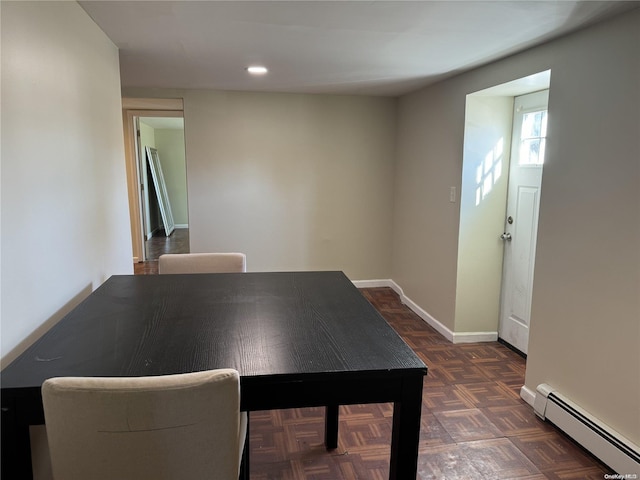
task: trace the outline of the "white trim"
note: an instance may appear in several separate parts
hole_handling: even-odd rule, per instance
[[[454,332],[444,325],[423,309],[409,297],[405,295],[400,286],[393,282],[396,288],[392,287],[400,296],[402,303],[406,305],[423,320],[449,341],[453,343],[454,339]]]
[[[498,331],[494,332],[453,332],[453,344],[468,343],[493,342],[498,340]]]
[[[124,97],[122,99],[122,110],[157,110],[178,111],[182,111],[184,108],[184,102],[182,98],[146,98]],[[181,117],[183,112],[179,112]],[[147,116],[154,116],[153,114]]]
[[[401,287],[393,279],[376,279],[372,280],[356,280],[351,282],[358,288],[371,288],[388,287],[394,290],[399,296],[402,303],[406,305],[423,320],[449,341],[455,344],[464,343],[492,342],[498,340],[498,332],[454,332],[444,325],[423,309],[409,297],[405,295]]]
[[[536,396],[536,392],[532,390],[525,385],[524,384],[521,388],[520,393],[520,397],[527,403],[531,406],[533,407]]]
[[[162,230],[160,227],[157,227],[151,231],[147,232],[147,236],[146,240],[149,240]]]
[[[147,240],[148,240],[164,229],[161,227],[157,227],[157,228],[152,231],[152,232],[147,234],[148,236]],[[190,225],[186,224],[177,224],[173,226],[176,229],[188,229]],[[365,288],[367,287],[362,287]]]
[[[393,288],[391,284],[393,282],[388,279],[376,279],[372,280],[355,280],[351,282],[358,288],[370,288],[389,287]]]

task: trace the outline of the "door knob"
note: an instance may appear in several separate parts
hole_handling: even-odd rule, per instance
[[[512,239],[512,237],[510,233],[504,232],[506,233],[501,234],[500,237],[502,240],[507,241],[511,241]]]

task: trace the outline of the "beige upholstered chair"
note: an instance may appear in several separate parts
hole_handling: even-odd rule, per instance
[[[159,257],[159,274],[165,274],[198,273],[225,273],[246,272],[246,255],[242,253],[192,253],[188,254],[164,254]]]
[[[246,432],[246,415],[239,412],[240,396],[238,372],[230,368],[185,374],[148,377],[94,378],[67,377],[50,379],[44,382],[42,389],[43,403],[54,478],[62,480],[188,479],[237,480]]]

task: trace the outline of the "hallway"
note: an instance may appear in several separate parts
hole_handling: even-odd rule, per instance
[[[134,274],[158,274],[158,259],[160,255],[170,253],[189,253],[189,229],[176,228],[169,237],[163,236],[154,236],[145,242],[145,249],[147,258],[146,262],[134,263]]]

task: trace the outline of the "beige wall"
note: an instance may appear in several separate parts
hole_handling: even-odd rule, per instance
[[[440,83],[428,89],[403,97],[399,100],[393,231],[392,278],[402,287],[405,294],[451,331],[455,331],[454,319],[455,315],[458,231],[459,223],[459,202],[453,203],[449,201],[450,186],[455,186],[460,193],[462,169],[465,101],[466,92],[447,83]]]
[[[638,106],[640,102],[639,44],[640,10],[618,18],[406,96],[400,99],[392,277],[402,286],[406,294],[447,327],[454,330],[458,233],[458,206],[448,203],[448,186],[460,184],[466,94],[551,68],[549,140],[543,180],[531,329],[526,384],[532,390],[545,381],[633,441],[640,444],[640,247],[640,166]]]
[[[396,100],[389,98],[353,96],[251,93],[194,90],[127,89],[122,93],[128,97],[184,97],[190,239],[192,252],[241,250],[247,254],[247,268],[251,271],[286,270],[343,270],[352,280],[390,278],[391,220],[393,193]]]
[[[155,135],[156,147],[159,153],[168,194],[176,227],[184,227],[188,226],[188,211],[187,192],[185,151],[184,130],[180,129],[155,129]]]
[[[1,146],[2,168],[2,272],[1,299],[2,355],[4,364],[22,350],[33,332],[47,327],[113,274],[132,273],[130,229],[128,215],[122,128],[118,52],[114,45],[75,2],[1,2],[2,118]]]
[[[639,122],[640,96],[640,10],[618,21],[597,27],[561,42],[552,70],[549,111],[549,162],[544,171],[540,212],[539,235],[532,312],[532,323],[526,383],[531,389],[543,381],[557,388],[640,445],[640,166]]]
[[[460,201],[460,225],[458,239],[458,252],[455,318],[455,332],[497,332],[500,308],[500,298],[502,274],[503,244],[499,237],[504,228],[510,156],[513,97],[469,95],[466,100],[463,165]],[[495,167],[486,173],[485,164],[488,155],[494,165],[501,164],[501,174],[497,177]],[[490,189],[479,194],[478,189],[483,187],[486,174],[490,175]],[[483,174],[478,185],[478,167]]]

